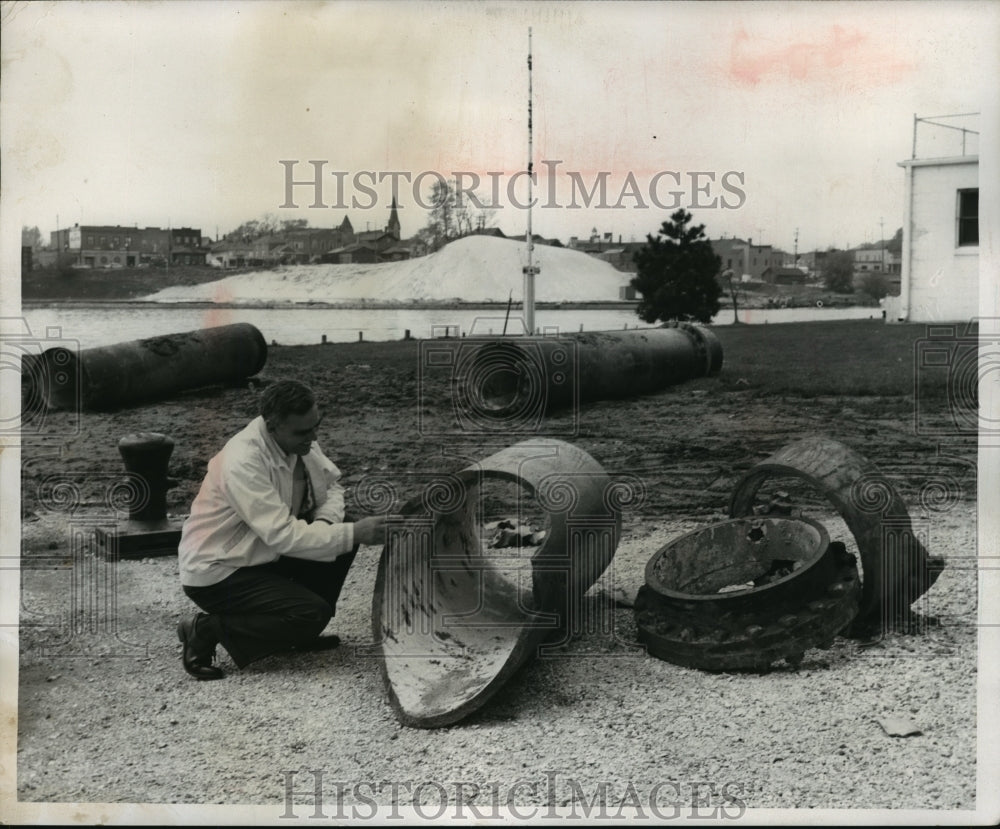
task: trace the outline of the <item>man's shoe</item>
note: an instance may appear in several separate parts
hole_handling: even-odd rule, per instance
[[[320,636],[302,643],[298,643],[290,647],[291,652],[313,652],[331,650],[337,648],[342,643],[338,635],[329,635],[327,636]]]
[[[212,664],[215,650],[213,646],[210,651],[195,646],[195,625],[198,617],[194,616],[189,619],[179,621],[177,628],[178,637],[182,645],[182,663],[186,673],[199,680],[214,680],[224,678],[224,674],[222,670]]]

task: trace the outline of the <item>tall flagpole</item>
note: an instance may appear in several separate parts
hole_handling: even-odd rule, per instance
[[[528,65],[529,93],[528,98],[528,184],[529,192],[526,242],[527,240],[527,265],[522,269],[524,276],[524,304],[525,326],[529,335],[535,334],[534,313],[535,308],[534,285],[534,277],[541,271],[533,262],[533,239],[531,215],[533,162],[532,93],[532,55],[531,50],[532,30],[529,26]]]

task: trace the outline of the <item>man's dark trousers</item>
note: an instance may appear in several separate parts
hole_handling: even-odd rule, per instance
[[[350,552],[338,557],[332,562],[321,562],[284,556],[268,564],[241,568],[217,584],[197,587],[183,586],[185,594],[209,615],[199,616],[196,626],[196,636],[203,641],[210,639],[221,643],[239,668],[261,658],[313,640],[321,633],[335,613],[337,600],[357,551],[356,547]]]

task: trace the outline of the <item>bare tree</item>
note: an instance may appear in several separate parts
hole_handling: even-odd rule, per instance
[[[457,182],[438,178],[433,185],[429,200],[431,205],[426,226],[417,234],[427,245],[430,250],[436,250],[455,239],[475,233],[493,224],[496,208],[486,204],[478,194],[459,191]]]
[[[734,324],[739,324],[738,311],[739,301],[745,298],[745,293],[741,288],[741,284],[732,268],[728,268],[720,275],[725,285],[733,306],[734,316]]]
[[[41,232],[37,226],[30,227],[22,226],[22,246],[31,247],[33,251],[41,250],[44,245]]]

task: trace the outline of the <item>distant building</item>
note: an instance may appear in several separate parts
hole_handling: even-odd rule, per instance
[[[623,242],[620,233],[616,242],[612,233],[607,232],[600,234],[594,227],[588,240],[582,240],[577,236],[570,237],[567,247],[571,249],[586,253],[607,262],[620,271],[630,273],[636,273],[636,268],[634,258],[635,252],[645,246],[645,241],[638,242],[634,241]]]
[[[192,265],[205,264],[208,251],[201,247],[201,229],[185,228],[174,228],[169,230],[170,238],[170,243],[167,251],[170,263],[176,265]]]
[[[58,229],[50,233],[50,248],[63,254],[72,254],[74,264],[81,267],[96,268],[118,268],[154,264],[168,264],[183,265],[204,264],[208,251],[201,244],[201,230],[187,227],[167,229],[147,227],[75,225],[71,228]]]
[[[888,275],[898,274],[900,270],[901,258],[898,254],[891,253],[886,246],[866,248],[858,248],[853,251],[855,272],[880,272]]]
[[[353,238],[353,231],[345,233],[341,228],[300,228],[277,234],[284,238],[287,248],[283,252],[282,264],[302,264],[319,262],[322,255],[347,243]]]
[[[324,263],[337,264],[373,264],[380,261],[379,252],[374,245],[364,242],[354,242],[349,245],[341,247],[323,254],[319,260]]]
[[[765,270],[783,266],[784,254],[770,245],[754,245],[751,239],[744,240],[736,237],[709,240],[713,250],[720,257],[722,270],[731,269],[743,278],[749,277],[752,281],[762,281]]]
[[[350,234],[350,238],[342,238],[339,245],[330,249],[322,256],[320,261],[344,264],[353,263],[368,263],[388,261],[398,261],[426,253],[426,246],[415,239],[404,242],[401,238],[401,227],[395,198],[393,198],[387,225],[382,229],[368,230]],[[341,228],[351,228],[346,216]]]
[[[381,260],[390,262],[406,260],[426,255],[427,251],[427,247],[425,243],[417,239],[412,239],[405,243],[399,243],[381,252]]]
[[[238,240],[223,240],[210,245],[207,257],[207,263],[215,267],[227,268],[238,267],[243,267],[251,264],[253,257],[253,248],[251,244],[242,242]]]
[[[797,254],[797,259],[794,257],[786,257],[785,264],[805,268],[811,274],[815,274],[816,270],[816,251],[810,251],[808,252],[802,252]]]
[[[389,232],[384,230],[377,230],[358,233],[356,237],[356,243],[365,245],[373,249],[377,253],[381,253],[395,246],[400,240]]]
[[[570,237],[568,248],[590,254],[599,254],[616,246],[611,232],[599,233],[596,228],[592,228],[591,234],[588,239],[583,240],[576,236]],[[621,238],[619,235],[619,246],[621,242]]]

